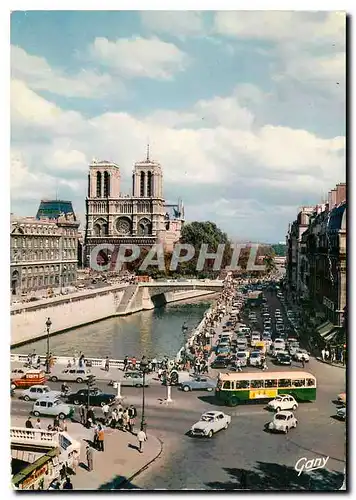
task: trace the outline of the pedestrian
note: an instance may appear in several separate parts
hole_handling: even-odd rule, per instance
[[[102,408],[103,413],[104,417],[104,421],[106,425],[107,424],[109,417],[109,413],[110,409],[107,403],[105,403]]]
[[[326,360],[329,360],[329,356],[330,354],[328,348],[325,350],[325,356]]]
[[[62,432],[66,432],[67,430],[67,426],[65,420],[63,419],[64,420],[60,420],[59,425],[59,431]]]
[[[93,445],[95,449],[98,449],[98,436],[99,432],[100,424],[96,425],[95,425],[94,429],[93,440]]]
[[[301,362],[303,370],[305,367],[305,359],[302,355]]]
[[[66,480],[64,486],[63,484],[63,489],[68,490],[73,489],[73,483],[72,485],[71,481],[69,477],[66,477]]]
[[[33,428],[32,419],[31,421],[31,416],[29,416],[25,424],[25,426],[28,430],[29,429]]]
[[[98,451],[104,452],[104,431],[100,424],[98,426]]]
[[[163,369],[160,367],[158,370],[158,378],[161,382],[162,375],[163,373]]]
[[[134,430],[135,420],[136,416],[137,418],[137,411],[135,407],[131,404],[128,410],[129,420],[129,429],[132,434]]]
[[[38,417],[35,425],[35,429],[41,429],[41,424],[40,417],[39,419]]]
[[[106,356],[105,363],[105,371],[108,372],[109,370],[110,364],[108,356]]]
[[[79,456],[77,450],[75,450],[73,451],[72,460],[72,466],[71,468],[74,475],[76,475],[77,472],[77,468],[79,464]]]
[[[131,359],[132,369],[135,370],[136,368],[136,364],[137,360],[136,360],[135,356],[132,358]]]
[[[130,419],[129,416],[128,408],[125,408],[124,412],[123,413],[123,426],[125,430],[125,431],[130,429],[129,424]]]
[[[125,432],[124,425],[123,416],[123,412],[122,408],[118,408],[118,418],[117,416],[118,425],[119,429]]]
[[[128,360],[128,356],[126,355],[123,361],[123,370],[125,371],[127,370]]]
[[[86,408],[84,404],[81,404],[79,412],[80,414],[80,423],[83,425],[85,425],[87,420],[86,417]]]
[[[56,430],[57,431],[59,427],[59,417],[57,416],[56,415],[53,422],[53,426],[54,430]]]
[[[325,356],[326,352],[324,348],[323,348],[321,352],[322,356],[322,360],[324,361],[325,360]]]
[[[156,357],[154,357],[151,362],[152,367],[152,371],[155,372],[157,365],[157,361]]]
[[[87,444],[86,450],[87,468],[89,472],[93,470],[93,452],[92,448],[88,445]]]
[[[93,409],[89,407],[89,409],[87,411],[87,427],[90,428],[91,428],[92,424],[95,425],[96,421],[95,416]]]
[[[141,428],[139,432],[138,431],[137,437],[139,445],[139,452],[142,453],[143,451],[143,442],[147,440],[147,436],[142,427]]]

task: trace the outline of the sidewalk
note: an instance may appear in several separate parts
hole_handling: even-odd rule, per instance
[[[152,462],[160,456],[163,444],[158,438],[149,433],[148,438],[144,445],[142,455],[137,448],[138,443],[136,435],[109,428],[105,428],[104,452],[100,452],[93,449],[94,459],[94,469],[90,473],[86,468],[86,450],[87,442],[93,439],[93,429],[88,429],[77,423],[67,421],[68,430],[68,434],[74,439],[81,442],[81,452],[79,464],[76,475],[72,475],[71,478],[74,490],[112,490],[117,488],[125,483],[129,482]],[[25,419],[20,417],[11,417],[11,426],[25,427]],[[43,424],[47,423],[47,419],[42,418]]]
[[[88,472],[85,467],[86,461],[86,442],[82,443],[80,462],[76,476],[71,476],[74,490],[110,490],[117,489],[126,482],[130,482],[134,477],[156,459],[160,456],[162,449],[162,444],[153,434],[148,434],[148,440],[144,443],[143,454],[139,453],[137,446],[138,444],[136,436],[129,433],[111,429],[105,429],[105,451],[101,452],[94,450],[94,471]]]
[[[331,366],[334,366],[340,368],[346,369],[346,365],[344,365],[340,363],[335,363],[325,360],[324,360],[320,357],[315,357],[316,360],[322,363],[327,364]]]

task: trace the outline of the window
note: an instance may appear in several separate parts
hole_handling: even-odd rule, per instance
[[[47,405],[46,406],[46,401],[41,401],[40,404],[41,407],[46,407]]]
[[[235,388],[238,389],[248,389],[249,387],[249,381],[245,380],[243,381],[235,381]]]
[[[150,172],[148,172],[147,177],[147,196],[150,197],[152,196],[152,194],[153,188],[152,190],[153,184],[153,180],[152,173]]]
[[[104,197],[109,197],[110,195],[110,175],[109,173],[105,171],[104,174]]]
[[[297,379],[292,381],[292,385],[295,387],[305,387],[305,379]]]
[[[262,388],[263,388],[264,384],[264,381],[262,380],[251,380],[251,389]]]
[[[36,388],[33,388],[33,386],[30,390],[31,393],[35,393],[36,392]]]
[[[223,389],[229,389],[229,391],[232,387],[230,386],[232,385],[230,381],[225,381],[223,385]]]
[[[145,173],[143,172],[141,172],[140,177],[140,196],[143,197],[145,196]]]
[[[280,379],[278,385],[278,387],[283,388],[292,386],[291,385],[291,380],[289,379]]]
[[[96,185],[96,196],[100,198],[101,197],[102,187],[102,177],[100,172],[97,172]]]
[[[265,380],[265,388],[272,388],[277,387],[277,380],[271,379],[267,380]]]
[[[53,403],[52,402],[48,402],[48,408],[52,407],[53,405]]]
[[[308,387],[312,387],[316,385],[315,382],[315,380],[313,379],[308,379],[306,380],[307,384]]]

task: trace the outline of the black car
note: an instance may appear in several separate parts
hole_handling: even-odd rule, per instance
[[[104,393],[99,389],[90,389],[89,398],[89,406],[102,406],[106,403],[107,404],[112,404],[115,400],[116,396],[113,394]],[[88,404],[88,389],[81,389],[75,393],[69,394],[67,398],[67,403],[79,405],[80,404]]]
[[[214,369],[221,368],[227,368],[230,364],[230,358],[223,356],[219,356],[211,363],[210,367]]]
[[[291,365],[292,362],[291,357],[290,355],[286,354],[278,354],[274,362],[279,365]]]

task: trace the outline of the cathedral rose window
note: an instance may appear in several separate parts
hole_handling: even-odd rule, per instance
[[[130,232],[130,224],[128,220],[123,219],[119,219],[116,226],[117,228],[118,233],[123,234],[129,234]]]

